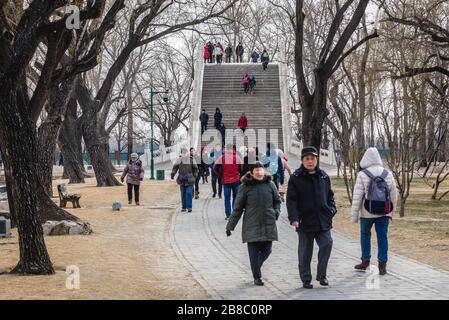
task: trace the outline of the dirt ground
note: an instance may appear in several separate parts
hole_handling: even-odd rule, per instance
[[[91,224],[94,233],[88,236],[45,237],[49,253],[56,270],[56,276],[19,276],[4,274],[0,276],[1,289],[0,299],[205,299],[208,295],[179,262],[170,244],[169,231],[172,216],[178,201],[178,187],[172,182],[145,182],[141,188],[141,207],[127,205],[126,187],[96,188],[94,180],[90,179],[86,185],[68,185],[69,192],[82,194],[80,210],[67,209],[72,213]],[[10,270],[18,260],[18,237],[15,229],[12,238],[0,239],[0,273]],[[80,268],[80,290],[70,290],[66,289],[66,267],[73,265]],[[120,200],[124,208],[118,213],[112,211],[112,202]],[[148,206],[173,207],[157,209]]]
[[[405,218],[400,218],[397,212],[389,229],[389,245],[391,251],[426,264],[449,271],[449,197],[441,201],[433,201],[430,199],[431,195],[431,189],[418,180],[412,184],[412,188],[409,199],[406,205]],[[334,226],[337,231],[356,239],[360,239],[359,230],[359,224],[353,224],[350,222],[351,210],[346,193],[343,180],[334,178],[332,180],[334,190],[336,194],[337,204],[339,212],[334,219]],[[375,231],[373,227],[372,234],[372,238],[373,244],[376,244]]]

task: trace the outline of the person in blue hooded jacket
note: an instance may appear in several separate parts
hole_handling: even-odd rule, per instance
[[[284,184],[284,168],[282,159],[276,149],[274,145],[268,142],[266,154],[262,157],[262,161],[270,174],[273,176],[273,181],[279,191],[279,185]]]

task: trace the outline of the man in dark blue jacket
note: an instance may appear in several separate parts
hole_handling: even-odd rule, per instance
[[[332,224],[332,220],[337,211],[334,199],[334,194],[331,188],[331,184],[329,176],[322,170],[318,166],[318,153],[316,147],[306,147],[301,152],[302,165],[289,179],[286,204],[287,205],[288,215],[291,225],[295,227],[299,237],[298,256],[300,277],[303,283],[303,287],[307,289],[313,289],[312,283],[311,264],[313,252],[314,241],[315,239],[319,247],[318,259],[317,278],[321,285],[328,286],[327,275],[327,268],[332,249],[333,242],[331,234]]]
[[[207,129],[209,119],[209,115],[207,114],[205,109],[203,109],[202,113],[201,113],[199,118],[201,123],[201,134],[208,130]]]

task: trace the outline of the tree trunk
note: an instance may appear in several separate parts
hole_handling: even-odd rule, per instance
[[[53,274],[54,270],[45,245],[42,227],[39,221],[39,209],[37,205],[39,194],[36,190],[41,190],[45,194],[38,178],[36,160],[38,156],[35,134],[25,101],[18,97],[21,93],[6,81],[0,84],[0,126],[0,134],[2,153],[4,157],[5,168],[13,175],[15,179],[9,179],[9,185],[13,206],[13,210],[17,223],[19,237],[20,259],[17,265],[12,272],[23,274]]]
[[[61,128],[59,132],[58,141],[59,148],[60,148],[63,155],[64,163],[64,173],[63,178],[69,178],[69,184],[85,183],[84,178],[88,176],[84,169],[81,144],[82,138],[81,132],[77,120],[77,102],[74,98],[69,101],[67,112]]]
[[[324,122],[329,113],[326,105],[327,101],[327,87],[328,85],[327,80],[322,79],[316,74],[316,87],[313,95],[308,104],[303,107],[302,130],[302,134],[304,146],[314,146],[320,151],[322,139],[322,131],[324,124]]]

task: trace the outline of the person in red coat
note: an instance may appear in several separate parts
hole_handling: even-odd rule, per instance
[[[239,157],[234,149],[233,145],[227,145],[225,154],[216,160],[213,169],[217,176],[223,180],[224,193],[224,197],[226,220],[228,220],[232,213],[232,211],[237,194],[240,183],[240,175],[243,169],[243,160]],[[231,204],[231,193],[232,195],[232,207]]]
[[[238,124],[238,126],[242,131],[244,133],[248,126],[248,121],[246,116],[243,112],[239,119]]]
[[[205,64],[210,58],[209,47],[210,46],[206,43],[203,48],[204,50],[204,60]]]

